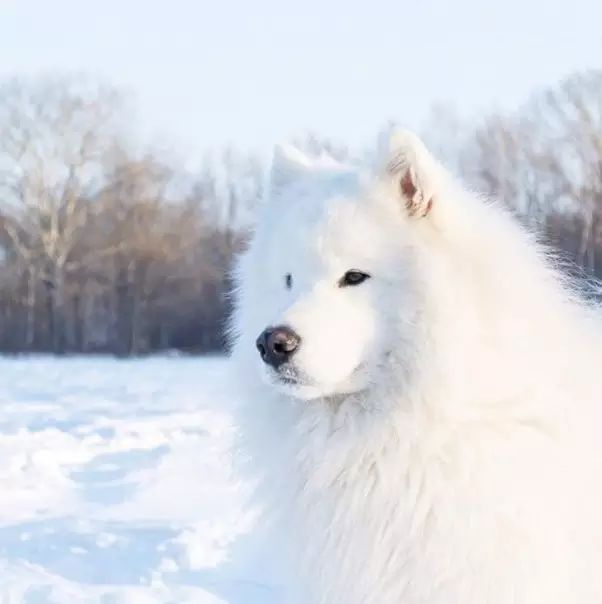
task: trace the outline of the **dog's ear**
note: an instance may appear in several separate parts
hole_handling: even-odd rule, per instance
[[[307,156],[297,148],[291,145],[277,145],[274,150],[269,181],[270,188],[274,193],[296,181],[307,176],[311,169],[311,162]]]
[[[436,181],[438,177],[439,169],[438,164],[418,137],[409,131],[401,130],[395,130],[388,136],[383,149],[385,160],[384,170],[386,179],[393,181],[395,192],[400,198],[405,208],[410,216],[425,217],[430,213],[435,202]]]

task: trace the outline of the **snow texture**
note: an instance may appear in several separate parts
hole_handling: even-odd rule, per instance
[[[228,363],[222,359],[166,358],[120,361],[98,358],[58,359],[38,357],[0,360],[0,430],[0,604],[156,604],[277,604],[279,593],[270,576],[270,564],[260,564],[251,551],[253,514],[245,504],[246,484],[237,478],[233,463],[234,430],[231,413],[233,400],[228,395]]]

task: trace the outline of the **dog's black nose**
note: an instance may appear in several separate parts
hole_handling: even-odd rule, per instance
[[[274,327],[268,328],[262,332],[256,341],[256,346],[260,354],[263,361],[276,369],[293,355],[298,350],[301,339],[293,330],[285,326]]]

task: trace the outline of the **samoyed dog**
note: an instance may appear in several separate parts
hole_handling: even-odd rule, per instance
[[[262,471],[262,493],[272,502],[268,516],[280,515],[281,557],[288,556],[297,582],[290,596],[302,604],[601,604],[602,600],[602,334],[600,317],[556,270],[552,259],[504,208],[467,192],[411,133],[396,132],[382,148],[378,167],[361,169],[326,158],[310,158],[293,148],[280,148],[275,155],[265,207],[250,247],[239,261],[233,359],[245,394],[244,425],[252,463]]]

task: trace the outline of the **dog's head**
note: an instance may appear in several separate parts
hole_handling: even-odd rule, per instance
[[[310,159],[294,148],[279,148],[275,154],[267,200],[250,248],[240,262],[237,318],[238,350],[270,386],[298,398],[306,399],[335,396],[367,389],[410,345],[417,316],[419,291],[415,275],[412,223],[429,213],[432,205],[432,192],[422,175],[430,157],[420,142],[411,135],[402,133],[392,137],[388,150],[376,170],[362,170],[340,164],[329,158]]]

